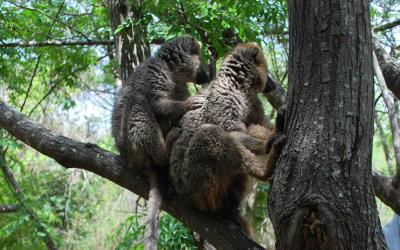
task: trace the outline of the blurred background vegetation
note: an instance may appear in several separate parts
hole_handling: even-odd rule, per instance
[[[111,41],[114,35],[133,24],[140,23],[149,42],[159,38],[168,39],[179,35],[190,34],[202,41],[202,49],[206,58],[214,57],[218,62],[231,47],[222,37],[244,41],[256,41],[263,46],[268,62],[270,74],[286,88],[287,84],[288,30],[286,1],[276,0],[233,1],[229,0],[209,1],[150,1],[146,0],[130,2],[142,18],[134,20],[130,19],[113,32],[111,27],[106,4],[100,0],[9,0],[0,0],[0,97],[16,108],[47,127],[56,133],[82,141],[95,143],[104,148],[116,152],[110,132],[110,115],[118,85],[116,78],[117,66],[112,45],[108,43],[89,46],[39,46],[47,42],[84,41]],[[2,171],[0,171],[0,205],[13,205],[14,209],[8,213],[0,213],[0,249],[46,249],[45,241],[49,238],[61,249],[143,249],[141,242],[144,230],[143,219],[146,209],[146,201],[110,182],[88,172],[75,169],[64,169],[55,162],[16,140],[0,129],[0,147]],[[256,240],[269,249],[273,249],[274,241],[273,230],[267,215],[267,196],[268,184],[254,182],[242,210],[251,223]],[[386,175],[392,175],[395,170],[391,134],[386,108],[376,87],[376,130],[373,147],[373,167]],[[159,240],[159,249],[195,249],[192,232],[171,216],[164,212],[160,224],[161,230]],[[400,3],[395,0],[373,0],[371,6],[372,26],[378,26],[400,18]],[[398,27],[375,34],[381,43],[393,57],[399,58],[399,47],[400,31]],[[377,200],[382,226],[393,217],[393,211]],[[267,117],[272,121],[275,113],[264,97],[260,97],[264,104]],[[30,42],[38,42],[38,46],[25,46]],[[384,145],[388,145],[387,154],[384,153]]]

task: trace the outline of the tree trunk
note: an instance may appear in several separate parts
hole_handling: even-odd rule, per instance
[[[371,174],[371,155],[373,131],[373,110],[374,100],[371,34],[368,0],[357,1],[353,0],[309,1],[289,0],[289,35],[290,39],[288,104],[286,129],[288,140],[276,168],[273,184],[269,196],[269,212],[275,231],[278,249],[386,249],[375,202]]]
[[[126,23],[130,18],[133,22],[129,26],[121,31],[121,32],[114,35],[117,62],[120,68],[119,74],[122,81],[126,80],[129,74],[133,72],[134,68],[150,56],[150,48],[146,38],[146,34],[145,29],[142,24],[138,20],[142,19],[142,14],[140,6],[141,2],[140,0],[135,1],[121,0],[107,0],[111,22],[113,31],[115,31],[121,24]]]

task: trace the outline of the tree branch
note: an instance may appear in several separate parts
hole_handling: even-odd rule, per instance
[[[375,38],[373,38],[373,42],[374,50],[384,77],[384,78],[386,82],[387,86],[395,96],[399,99],[400,99],[400,64],[383,49],[379,43]]]
[[[38,41],[18,42],[11,42],[9,43],[0,41],[0,48],[19,47],[40,47],[53,46],[57,47],[64,46],[92,46],[109,45],[113,45],[115,41],[111,40],[98,40],[80,41],[48,40],[47,41],[37,42]]]
[[[389,91],[386,84],[376,56],[375,52],[373,52],[373,67],[375,76],[378,82],[379,87],[380,87],[383,99],[387,107],[393,141],[393,146],[395,155],[396,169],[396,173],[393,179],[392,185],[397,189],[400,185],[400,132],[394,104],[394,100]]]
[[[374,32],[379,32],[394,28],[395,27],[400,25],[400,19],[397,19],[397,20],[390,22],[387,23],[383,25],[375,27],[373,29]]]
[[[143,197],[147,198],[149,189],[149,183],[144,177],[130,170],[122,159],[116,155],[93,144],[79,142],[62,136],[56,135],[46,128],[34,122],[30,119],[8,106],[0,99],[0,126],[17,138],[38,151],[52,158],[66,168],[77,168],[84,169],[99,175]],[[176,197],[173,197],[164,204],[163,209],[182,221],[192,229],[200,234],[214,246],[218,249],[262,249],[262,247],[253,241],[243,232],[231,222],[218,217],[207,215],[189,207],[182,205],[183,202]]]
[[[285,89],[279,84],[278,84],[276,80],[274,79],[269,75],[268,76],[268,81],[272,81],[272,82],[275,86],[275,90],[265,95],[272,106],[277,110],[279,109],[279,107],[286,103],[287,98],[287,94]]]
[[[392,178],[384,176],[379,173],[375,171],[373,171],[372,175],[375,194],[382,202],[391,208],[398,214],[400,214],[400,190],[394,188],[392,184]]]
[[[378,82],[379,87],[380,87],[383,99],[387,107],[389,116],[390,124],[393,140],[393,145],[395,154],[396,166],[396,175],[392,178],[384,176],[373,170],[373,182],[375,194],[380,198],[382,202],[391,207],[396,213],[400,213],[400,191],[399,187],[400,177],[400,140],[398,118],[397,120],[394,99],[390,94],[388,90],[388,86],[385,82],[382,70],[380,68],[376,54],[373,51],[373,62],[374,72]]]
[[[21,206],[18,204],[13,204],[9,205],[0,205],[0,214],[5,213],[13,213],[19,210]]]
[[[5,42],[0,40],[0,48],[23,47],[42,47],[51,46],[55,47],[68,46],[101,46],[103,45],[114,46],[114,41],[112,40],[91,40],[87,41],[85,40],[81,41],[79,40],[75,41],[73,40],[69,41],[65,40],[49,40],[43,41],[11,42]],[[162,38],[156,38],[152,40],[151,40],[150,44],[162,44],[166,41]]]

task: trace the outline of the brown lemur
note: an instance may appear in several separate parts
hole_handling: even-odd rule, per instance
[[[262,106],[257,96],[258,92],[274,90],[271,86],[267,86],[267,68],[262,50],[255,42],[237,45],[233,50],[223,61],[217,78],[198,96],[191,98],[198,108],[185,113],[181,121],[181,129],[177,135],[172,147],[170,161],[170,181],[178,195],[191,205],[202,211],[221,215],[231,220],[247,232],[249,232],[245,220],[240,216],[239,209],[240,202],[244,197],[249,177],[250,175],[264,181],[269,178],[286,140],[284,132],[284,122],[285,108],[279,109],[274,131],[267,129]]]
[[[155,56],[146,60],[134,70],[118,93],[112,115],[112,133],[121,156],[127,160],[131,168],[149,176],[151,184],[149,196],[148,227],[145,243],[145,249],[156,249],[156,242],[150,240],[156,239],[158,214],[161,205],[162,197],[165,187],[161,187],[168,177],[169,153],[165,141],[165,137],[171,128],[178,125],[181,118],[188,110],[190,106],[186,99],[190,96],[186,84],[190,82],[200,84],[208,82],[208,75],[201,63],[201,52],[199,44],[193,37],[185,36],[166,42],[157,52]]]

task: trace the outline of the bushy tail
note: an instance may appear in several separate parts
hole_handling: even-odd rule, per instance
[[[146,222],[147,228],[145,235],[144,244],[144,250],[156,250],[157,248],[158,231],[159,221],[159,216],[161,209],[162,203],[167,191],[167,183],[166,176],[162,168],[158,167],[157,172],[153,170],[150,176],[150,187],[148,203],[148,210]]]

